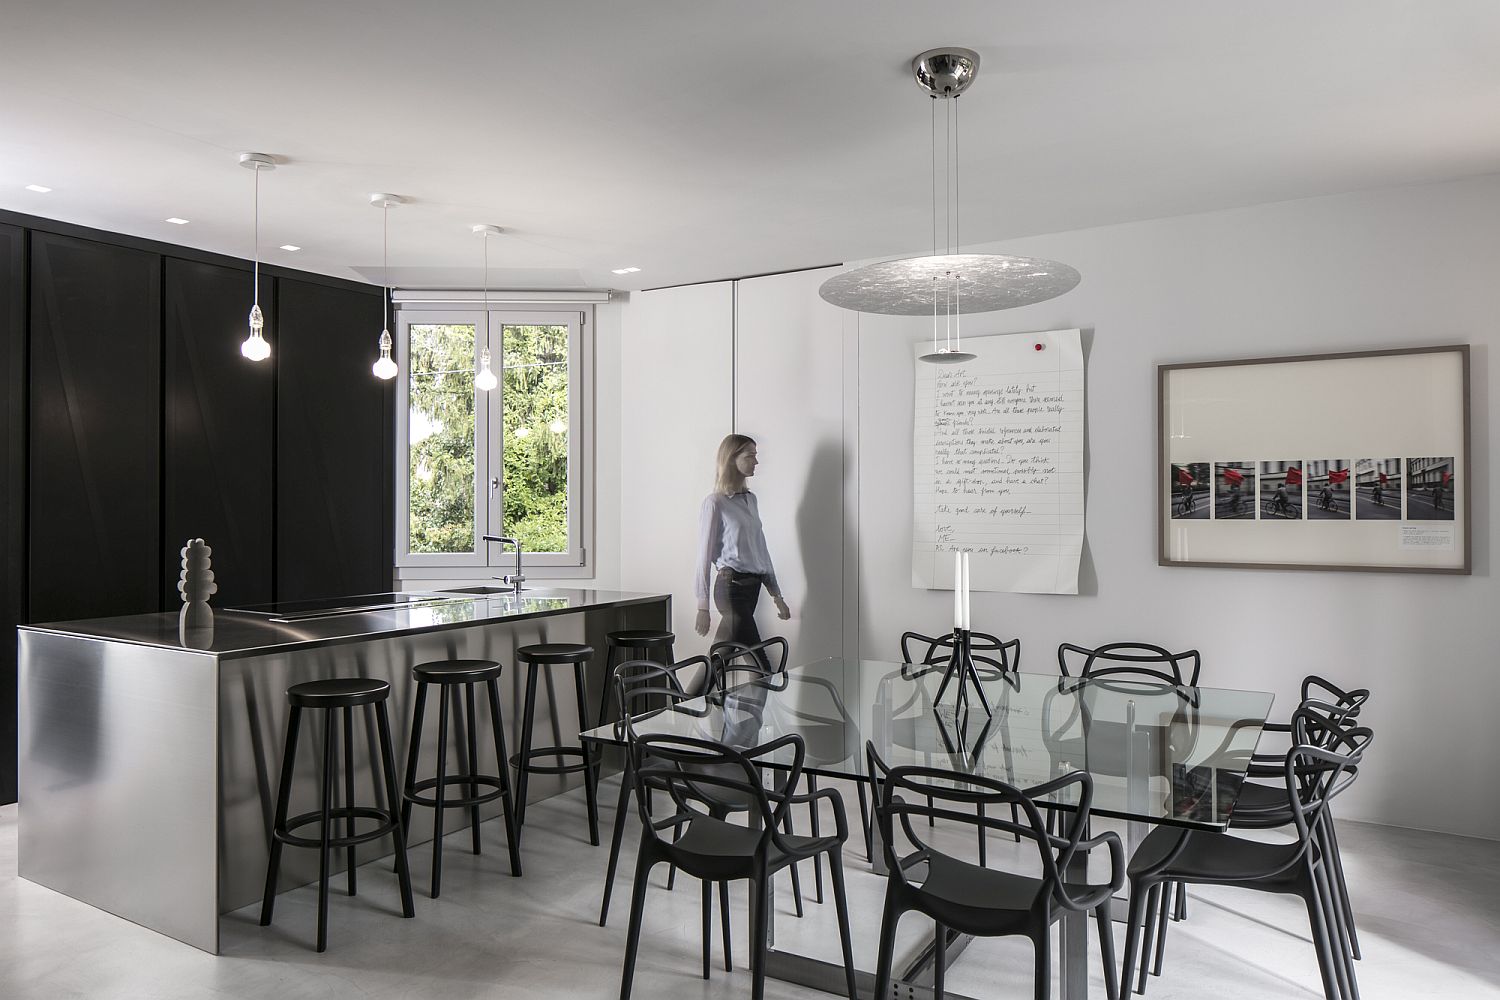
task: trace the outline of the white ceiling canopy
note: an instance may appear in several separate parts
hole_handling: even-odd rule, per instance
[[[266,261],[382,283],[478,287],[471,226],[486,221],[506,229],[491,245],[492,281],[512,288],[647,287],[919,252],[929,243],[928,157],[911,142],[928,129],[929,108],[910,98],[910,54],[960,40],[985,58],[985,84],[964,100],[965,243],[1499,171],[1500,5],[1488,0],[1342,0],[1260,3],[1085,0],[1050,5],[954,0],[936,8],[903,0],[829,0],[781,5],[689,2],[445,3],[182,0],[9,0],[0,26],[0,207],[250,258],[239,150],[264,150],[297,169],[277,173],[260,221]],[[392,218],[389,274],[368,211],[368,191],[400,191],[412,201]]]

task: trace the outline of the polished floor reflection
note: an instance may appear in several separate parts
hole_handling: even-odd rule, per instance
[[[418,893],[416,920],[399,920],[393,880],[362,878],[360,897],[331,899],[330,950],[320,957],[311,948],[316,893],[310,886],[282,896],[275,927],[260,929],[252,907],[226,919],[223,955],[216,958],[15,877],[17,806],[0,807],[0,996],[13,1000],[100,997],[202,998],[322,997],[415,998],[443,997],[612,998],[617,995],[625,925],[622,912],[603,930],[595,925],[605,854],[582,838],[583,797],[576,793],[534,803],[527,824],[564,833],[527,839],[525,878],[510,879],[504,851],[496,847],[478,859],[467,853],[468,831],[459,829],[446,857],[443,898],[435,902]],[[1500,958],[1494,900],[1500,897],[1500,843],[1346,822],[1340,829],[1366,955],[1359,982],[1365,1000],[1500,997]],[[1192,892],[1191,921],[1171,927],[1165,976],[1150,981],[1147,995],[1158,1000],[1255,1000],[1321,997],[1318,975],[1296,900],[1203,887]],[[724,974],[716,934],[714,979],[699,979],[698,892],[687,884],[668,894],[657,880],[635,983],[639,995],[736,999],[750,994],[744,965],[744,891],[736,892],[735,973]],[[950,974],[949,988],[974,996],[1029,996],[1029,956],[1022,942],[977,942]],[[873,949],[881,881],[865,872],[861,852],[851,846],[848,859],[858,949]],[[810,904],[804,922],[791,916],[789,892],[778,894],[778,934],[828,940],[833,907]],[[766,985],[769,998],[824,996],[774,980]],[[414,858],[414,879],[425,878],[425,859]],[[1090,995],[1104,995],[1096,967]],[[611,778],[600,800],[615,800]],[[905,933],[923,933],[914,917]]]

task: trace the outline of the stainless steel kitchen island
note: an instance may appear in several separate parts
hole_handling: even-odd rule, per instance
[[[670,628],[670,596],[593,590],[541,589],[487,594],[437,593],[401,605],[361,611],[359,597],[324,603],[324,607],[215,611],[213,628],[180,632],[177,614],[160,614],[25,626],[18,629],[20,806],[18,875],[210,952],[218,952],[219,916],[260,898],[287,710],[285,688],[301,681],[340,676],[368,676],[392,682],[391,711],[398,760],[403,758],[411,707],[411,667],[418,662],[458,658],[493,659],[505,664],[501,701],[507,729],[515,734],[522,682],[513,667],[516,647],[538,641],[588,642],[597,652],[589,667],[590,718],[596,709],[603,679],[606,633],[621,628]],[[539,726],[559,744],[576,737],[576,698],[569,684],[539,691]],[[282,890],[315,880],[316,852],[286,852],[279,885]],[[299,761],[292,811],[311,807],[318,783],[310,757]],[[582,780],[577,776],[532,780],[529,799],[545,798]],[[431,839],[431,810],[415,810],[409,844]],[[356,788],[371,795],[370,753],[360,753]],[[392,851],[388,838],[362,848],[361,863]],[[493,750],[480,741],[478,767],[494,773]],[[434,726],[424,733],[424,755],[435,748]],[[499,814],[498,802],[486,806],[484,817]]]

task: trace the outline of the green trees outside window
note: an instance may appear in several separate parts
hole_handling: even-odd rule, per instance
[[[410,325],[408,430],[409,552],[433,554],[475,552],[476,527],[518,538],[529,553],[569,551],[568,509],[569,403],[569,327],[565,325],[504,324],[497,327],[490,346],[502,380],[483,403],[503,406],[502,438],[493,439],[476,425],[475,358],[478,330],[474,324],[414,324]],[[475,510],[476,476],[501,476],[500,506],[503,524],[487,528]],[[477,450],[487,446],[489,462]]]

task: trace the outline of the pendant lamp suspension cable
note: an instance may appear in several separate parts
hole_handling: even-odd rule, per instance
[[[259,179],[259,168],[252,171],[254,178],[254,255],[253,278],[253,304],[258,306],[259,277],[259,214],[258,201]]]
[[[936,155],[936,106],[937,98],[934,94],[930,99],[931,111],[931,163],[930,170],[932,213],[932,252],[935,257],[938,253],[937,234],[937,223],[938,215],[936,181],[937,160]],[[934,293],[936,290],[936,280],[934,276]],[[934,305],[937,299],[934,294]]]

